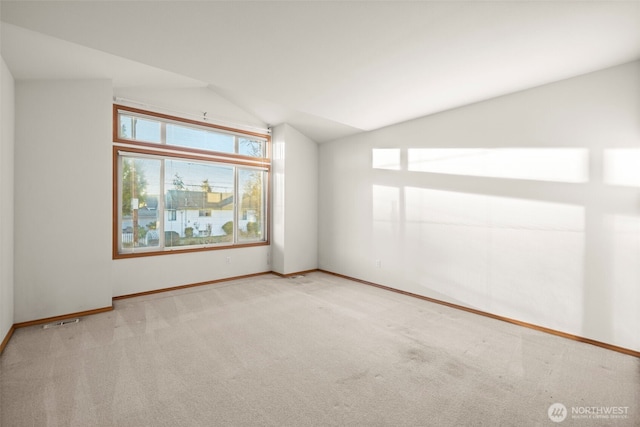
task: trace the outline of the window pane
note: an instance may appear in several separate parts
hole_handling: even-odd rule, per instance
[[[259,170],[241,169],[238,172],[238,196],[239,200],[238,213],[239,218],[237,230],[239,241],[259,241],[264,240],[264,201],[263,194],[264,172]]]
[[[255,157],[264,157],[264,151],[265,142],[261,140],[244,138],[240,137],[239,140],[239,150],[238,154]]]
[[[202,129],[182,126],[171,124],[167,124],[167,144],[171,145],[222,152],[234,153],[234,136],[228,134],[213,132]]]
[[[145,247],[158,247],[160,243],[158,228],[158,212],[160,165],[160,160],[123,157],[121,167],[122,190],[121,195],[121,224],[122,230],[120,244],[123,250]]]
[[[119,115],[119,126],[118,131],[121,138],[133,139],[133,117],[129,116]]]
[[[165,163],[165,216],[164,220],[165,246],[184,246],[203,245],[233,242],[234,182],[234,167],[179,160],[167,159]]]
[[[161,123],[157,121],[141,118],[134,116],[120,115],[119,137],[141,141],[157,143],[161,143]]]

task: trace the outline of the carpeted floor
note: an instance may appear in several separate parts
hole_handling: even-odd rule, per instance
[[[80,322],[45,329],[41,326],[18,329],[0,358],[0,419],[3,427],[38,426],[347,426],[565,426],[640,425],[640,359],[379,289],[321,273],[290,279],[270,275],[116,301],[115,311],[82,318]],[[564,404],[566,420],[556,424],[547,414],[552,403]],[[617,418],[589,415],[584,411],[615,411]]]

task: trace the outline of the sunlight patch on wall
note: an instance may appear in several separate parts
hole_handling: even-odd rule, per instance
[[[401,150],[398,148],[373,148],[372,151],[372,166],[374,169],[401,170]]]
[[[610,256],[608,284],[607,288],[611,290],[611,306],[616,308],[611,314],[612,330],[616,340],[632,348],[640,348],[640,310],[637,309],[640,305],[640,270],[640,217],[617,215],[607,215],[605,219],[605,229],[609,238],[608,252]]]
[[[580,206],[549,202],[454,192],[413,187],[406,187],[406,214],[408,222],[426,222],[440,224],[462,225],[501,228],[528,229],[534,230],[583,232],[585,227],[584,208]]]
[[[394,222],[398,222],[400,219],[400,195],[399,188],[390,186],[373,185],[372,190],[373,221]]]
[[[604,150],[604,182],[611,185],[640,187],[640,149],[636,148],[619,148],[615,149],[608,149]]]
[[[501,178],[561,182],[582,183],[588,181],[588,150],[580,148],[416,148],[408,150],[408,165],[409,171]]]
[[[411,277],[422,277],[424,286],[475,307],[509,317],[538,322],[547,319],[567,330],[579,330],[582,319],[582,299],[584,282],[585,210],[583,206],[409,187],[404,187],[406,218],[403,240],[406,248],[405,263]]]
[[[401,188],[390,186],[372,185],[372,207],[371,240],[372,267],[381,269],[384,265],[385,270],[401,272],[403,253],[405,249],[403,245],[403,224],[404,219],[403,204],[403,196]]]

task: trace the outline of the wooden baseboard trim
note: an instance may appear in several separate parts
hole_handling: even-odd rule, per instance
[[[401,294],[464,311],[502,321],[531,329],[573,340],[593,345],[613,351],[640,358],[640,352],[630,349],[571,334],[541,326],[497,315],[487,312],[440,300],[401,290],[371,282],[359,279],[325,270],[319,269],[319,271],[338,277],[371,286]]]
[[[113,306],[109,306],[105,307],[96,309],[73,313],[45,318],[29,321],[17,323],[13,325],[16,329],[19,328],[26,327],[43,324],[65,320],[72,318],[80,317],[84,317],[90,315],[112,311],[114,309]]]
[[[178,290],[201,286],[209,285],[219,283],[249,278],[268,274],[272,274],[271,270],[266,272],[264,272],[232,277],[219,279],[208,281],[176,286],[174,287],[165,288],[137,293],[116,296],[111,299],[114,301],[132,298],[160,293],[168,292]]]
[[[12,325],[8,331],[5,337],[1,343],[0,344],[0,353],[1,355],[9,341],[15,330],[15,325]]]
[[[297,276],[320,271],[321,270],[315,269],[310,269],[312,270],[308,270],[297,272],[285,274],[280,273],[272,271],[271,273],[280,277],[285,278],[289,278]]]

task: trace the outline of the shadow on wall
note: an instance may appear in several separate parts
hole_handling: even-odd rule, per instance
[[[372,150],[372,168],[378,170],[372,190],[372,248],[375,258],[396,269],[398,274],[419,281],[419,286],[445,295],[465,305],[503,316],[541,325],[555,325],[555,329],[596,339],[614,336],[616,341],[640,348],[636,327],[640,322],[640,287],[640,219],[628,202],[620,203],[620,194],[614,186],[626,186],[622,196],[625,200],[634,199],[633,188],[640,186],[640,149],[609,149],[591,159],[589,150],[582,148],[532,148],[458,149],[422,148],[416,149],[380,148]],[[404,174],[407,185],[398,186],[394,173]],[[590,172],[595,159],[599,164]]]

